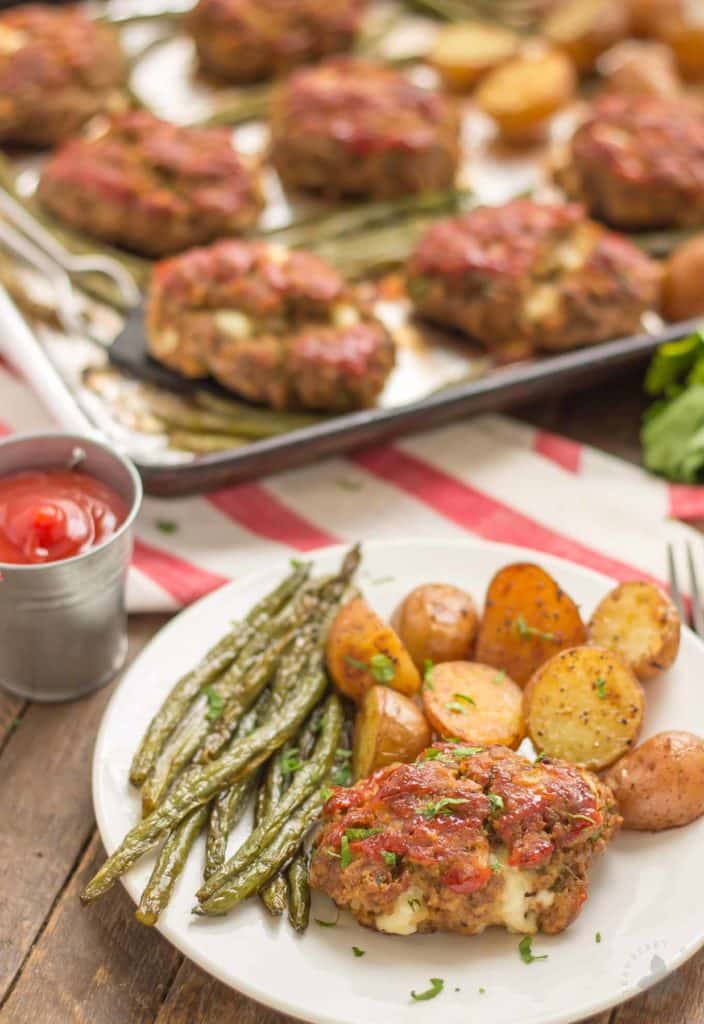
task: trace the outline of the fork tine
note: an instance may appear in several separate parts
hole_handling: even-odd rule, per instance
[[[687,558],[690,581],[690,588],[692,603],[692,618],[695,631],[701,636],[704,636],[704,612],[702,608],[702,604],[691,544],[687,543]]]
[[[668,543],[667,548],[667,554],[669,581],[671,596],[681,620],[685,622],[689,621],[686,609],[680,591],[672,544]]]

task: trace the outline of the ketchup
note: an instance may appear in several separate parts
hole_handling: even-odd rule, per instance
[[[22,472],[0,479],[0,562],[22,564],[54,562],[70,558],[99,546],[111,537],[126,519],[128,510],[122,498],[111,488],[97,479],[72,470],[51,469]]]

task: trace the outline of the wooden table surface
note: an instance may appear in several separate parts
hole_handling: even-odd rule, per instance
[[[114,684],[81,701],[62,705],[30,705],[0,692],[0,871],[2,879],[0,906],[0,1023],[5,1024],[286,1024],[287,1019],[227,989],[189,962],[156,932],[139,925],[133,917],[133,905],[119,884],[97,904],[82,909],[77,894],[104,857],[96,831],[90,795],[90,767],[95,734]],[[639,371],[592,391],[541,404],[518,413],[527,420],[634,460],[638,458],[638,426],[642,405]],[[591,1020],[595,1024],[704,1024],[704,951],[671,977],[631,1002]],[[166,616],[146,615],[131,619],[130,652],[132,658],[166,620]],[[693,913],[700,895],[693,893]]]

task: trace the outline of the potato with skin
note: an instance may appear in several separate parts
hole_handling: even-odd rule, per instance
[[[492,22],[469,21],[448,24],[439,29],[428,58],[448,88],[458,91],[469,90],[487,73],[516,55],[520,48],[520,38],[512,30]]]
[[[329,632],[326,651],[328,669],[333,681],[342,693],[359,704],[367,691],[379,682],[410,696],[419,692],[421,682],[419,673],[397,634],[370,607],[364,599],[358,597],[347,603],[338,613]]]
[[[606,89],[610,92],[631,95],[649,95],[670,98],[680,95],[683,89],[683,84],[679,77],[672,52],[668,47],[659,42],[629,39],[618,44],[602,55],[598,62],[598,70],[604,81]]]
[[[624,0],[569,0],[558,5],[543,23],[543,33],[552,45],[570,57],[580,72],[587,73],[592,70],[598,57],[605,51],[628,34],[629,24],[629,11]]]
[[[640,680],[648,679],[672,665],[677,655],[680,641],[680,620],[676,609],[669,597],[653,584],[643,581],[629,581],[616,587],[605,596],[594,611],[588,626],[589,643],[616,651]]]
[[[421,710],[413,700],[388,687],[377,685],[367,691],[356,717],[353,744],[353,767],[355,779],[365,778],[378,769],[396,762],[411,763],[431,743],[432,737],[430,728]]]
[[[401,639],[419,671],[424,673],[427,662],[436,663],[467,659],[471,654],[478,626],[478,613],[472,597],[461,589],[450,584],[426,584],[418,587],[408,594],[394,614],[392,621]]]
[[[550,117],[572,100],[576,85],[576,72],[572,62],[564,53],[553,52],[538,55],[518,57],[504,64],[486,76],[475,93],[475,100],[480,109],[493,118],[505,140],[518,143],[533,141],[542,134]]]
[[[505,670],[516,683],[524,686],[538,667],[561,650],[583,644],[586,639],[586,630],[576,605],[545,570],[531,563],[514,563],[498,571],[489,585],[475,651],[475,660]]]
[[[568,649],[557,654],[537,670],[524,691],[524,713],[528,735],[539,752],[585,766],[596,771],[609,766],[634,746],[641,728],[644,710],[644,693],[634,674],[615,652],[603,648],[583,646]]]
[[[435,666],[425,679],[422,692],[423,705],[430,724],[444,738],[455,738],[471,746],[503,745],[515,749],[520,743],[525,733],[522,710],[522,690],[505,672],[488,665],[470,662],[450,662]]]
[[[704,316],[704,289],[701,284],[704,279],[704,234],[698,234],[674,249],[665,264],[661,295],[661,312],[666,319],[673,322]]]
[[[658,733],[624,756],[605,773],[603,779],[613,792],[623,819],[623,828],[635,830],[657,831],[686,825],[704,814],[704,739],[682,730]]]

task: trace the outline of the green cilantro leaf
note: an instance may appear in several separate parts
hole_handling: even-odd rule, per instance
[[[300,759],[299,755],[299,751],[297,747],[293,747],[289,749],[281,752],[280,759],[280,764],[282,772],[286,775],[295,773],[303,767],[303,763]]]
[[[601,943],[602,939],[601,933],[597,931],[595,935],[595,940],[596,944]]]
[[[548,642],[556,640],[554,633],[544,632],[534,627],[528,626],[523,616],[519,615],[515,623],[516,628],[519,635],[522,639],[537,638]]]
[[[596,687],[598,698],[603,700],[606,696],[606,680],[600,677],[596,681]]]
[[[489,859],[489,865],[493,873],[499,873],[501,870],[501,863],[496,856],[492,855]]]
[[[490,804],[492,814],[495,815],[504,809],[504,800],[499,794],[491,793],[486,794]]]
[[[359,958],[365,955],[365,951],[360,948],[356,946],[353,946],[352,949],[354,956]]]
[[[391,867],[395,867],[397,862],[397,857],[395,853],[390,851],[382,850],[381,855],[383,859],[387,866]]]
[[[471,696],[465,695],[461,693],[454,693],[453,698],[458,701],[466,703],[471,705],[476,706],[476,701]]]
[[[335,927],[338,923],[340,915],[339,909],[336,914],[336,918],[332,921],[326,921],[322,919],[314,918],[315,923],[321,927]]]
[[[346,869],[352,862],[352,853],[350,849],[349,840],[348,836],[346,834],[341,837],[340,852],[341,868]]]
[[[390,682],[394,679],[396,672],[394,661],[387,655],[382,653],[377,653],[370,658],[370,671],[378,683],[385,684]]]
[[[415,991],[411,991],[411,996],[414,1001],[426,1001],[434,998],[442,992],[444,987],[444,980],[437,978],[430,978],[430,988],[420,993],[416,993]]]
[[[164,534],[172,534],[177,532],[179,528],[176,522],[168,520],[156,520],[155,524],[157,529]]]
[[[357,841],[361,841],[382,832],[382,828],[347,828],[344,833],[348,840],[353,842]]]
[[[495,674],[492,679],[492,683],[496,684],[500,683],[506,678],[507,674],[505,670],[501,670]]]
[[[469,802],[466,798],[441,797],[438,801],[429,803],[422,809],[421,813],[424,818],[429,819],[439,816],[446,816],[452,813],[452,807],[465,804]]]
[[[444,705],[446,710],[450,711],[455,714],[459,714],[466,715],[466,710],[460,702],[456,700],[451,700]]]

